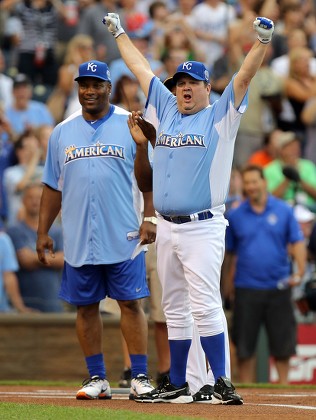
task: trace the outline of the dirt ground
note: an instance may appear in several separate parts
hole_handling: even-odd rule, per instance
[[[124,393],[118,389],[114,389],[112,400],[76,401],[75,396],[76,390],[68,387],[10,386],[0,386],[0,402],[34,403],[42,405],[46,404],[60,406],[87,407],[104,407],[115,410],[119,409],[132,410],[140,413],[172,415],[188,418],[220,420],[256,419],[275,420],[284,419],[288,420],[309,419],[316,419],[316,389],[293,388],[279,389],[248,389],[242,388],[238,390],[244,399],[244,406],[216,406],[208,404],[193,404],[138,403],[128,400],[128,394]]]

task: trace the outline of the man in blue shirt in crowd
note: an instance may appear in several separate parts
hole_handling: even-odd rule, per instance
[[[268,194],[263,172],[261,168],[254,165],[250,165],[242,171],[243,185],[246,200],[227,214],[229,225],[226,235],[226,267],[230,273],[234,272],[234,279],[224,274],[223,278],[226,283],[225,298],[234,301],[232,339],[236,347],[240,382],[254,382],[255,354],[257,340],[261,325],[265,325],[269,341],[270,353],[274,357],[279,377],[279,383],[287,384],[290,357],[295,354],[296,336],[296,326],[291,298],[291,287],[300,282],[305,270],[306,252],[303,235],[293,213],[293,209],[285,202]],[[292,269],[288,251],[290,245],[292,261],[296,268],[294,273]],[[234,261],[235,269],[231,270]]]

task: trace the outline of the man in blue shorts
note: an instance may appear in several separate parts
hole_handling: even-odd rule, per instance
[[[224,281],[229,282],[226,298],[230,299],[234,302],[232,334],[232,339],[236,347],[237,361],[239,373],[239,380],[246,383],[255,382],[255,354],[258,335],[262,324],[266,328],[271,356],[274,358],[279,377],[279,383],[288,384],[289,358],[295,354],[296,336],[296,326],[291,295],[291,286],[299,284],[305,272],[306,256],[306,251],[302,232],[290,206],[282,200],[268,194],[262,168],[251,164],[242,171],[243,188],[246,198],[237,208],[230,211],[227,216],[229,223],[227,231],[226,255],[225,264],[227,272],[234,272],[234,279],[223,276]],[[288,249],[291,249],[292,264],[296,269],[292,270]]]
[[[102,20],[115,38],[122,57],[129,68],[137,78],[147,99],[146,112],[157,116],[157,122],[149,121],[158,128],[153,159],[153,186],[154,206],[157,213],[157,268],[162,287],[162,303],[167,323],[171,359],[170,376],[154,390],[135,399],[139,402],[191,403],[193,399],[186,378],[187,358],[191,344],[194,321],[197,326],[202,346],[215,378],[214,392],[212,396],[212,404],[238,405],[243,403],[242,397],[235,392],[235,388],[225,373],[226,359],[224,325],[224,315],[220,290],[220,276],[225,244],[225,233],[227,222],[224,216],[226,199],[229,186],[235,139],[242,115],[247,110],[248,98],[247,92],[251,81],[262,63],[274,30],[274,23],[270,20],[259,16],[253,23],[257,38],[238,71],[233,77],[221,96],[213,105],[209,104],[211,89],[209,73],[202,62],[188,61],[179,65],[173,77],[176,84],[176,97],[171,93],[154,74],[147,60],[135,47],[121,26],[119,16],[109,12]],[[141,168],[144,178],[148,175]]]
[[[97,61],[91,61],[79,65],[78,92],[81,109],[55,127],[50,137],[43,178],[44,187],[42,196],[38,231],[37,250],[40,261],[47,264],[45,252],[53,253],[53,241],[48,235],[48,230],[61,209],[64,239],[65,264],[59,297],[77,307],[77,317],[76,328],[79,342],[83,351],[90,378],[83,382],[83,387],[77,392],[77,399],[111,398],[111,390],[107,379],[102,350],[102,323],[98,303],[107,296],[117,300],[121,310],[121,328],[129,350],[132,370],[131,399],[152,390],[147,374],[147,321],[141,305],[141,299],[149,295],[146,280],[144,251],[131,260],[137,242],[152,243],[155,239],[155,226],[152,218],[154,214],[151,193],[144,193],[144,220],[140,221],[141,197],[134,175],[134,161],[136,153],[136,146],[130,134],[127,123],[128,112],[109,103],[112,85],[107,64]]]

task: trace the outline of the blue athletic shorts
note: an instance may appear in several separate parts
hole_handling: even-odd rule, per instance
[[[143,252],[133,260],[129,260],[120,263],[103,265],[85,265],[81,267],[73,267],[65,262],[59,296],[60,298],[73,305],[79,306],[92,304],[98,302],[107,297],[117,300],[135,300],[149,296],[149,290],[147,286],[146,278],[145,257]]]

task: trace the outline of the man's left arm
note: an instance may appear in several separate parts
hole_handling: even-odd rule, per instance
[[[244,97],[252,79],[260,67],[262,63],[272,37],[274,29],[274,23],[270,19],[263,17],[257,17],[253,24],[254,29],[258,35],[257,39],[249,52],[245,58],[238,72],[233,81],[235,101],[234,106],[238,108]]]

